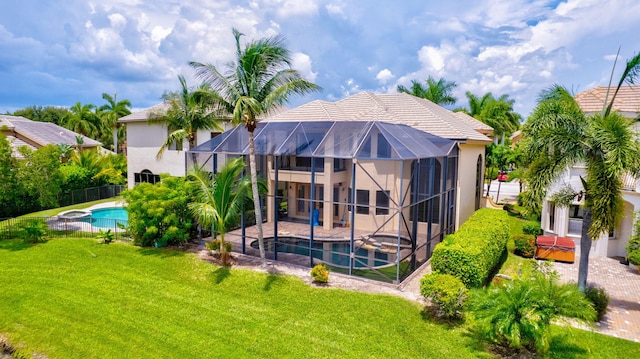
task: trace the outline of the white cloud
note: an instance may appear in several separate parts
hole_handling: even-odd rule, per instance
[[[380,84],[385,84],[389,81],[394,78],[394,76],[391,71],[385,68],[386,69],[381,70],[376,76],[376,78]]]
[[[313,82],[315,81],[317,74],[312,71],[312,63],[311,58],[307,55],[303,53],[294,53],[292,56],[292,68],[298,71],[304,79]]]
[[[111,27],[116,31],[118,32],[122,31],[127,24],[127,22],[126,18],[122,15],[118,13],[115,13],[108,16],[108,17],[111,23]]]

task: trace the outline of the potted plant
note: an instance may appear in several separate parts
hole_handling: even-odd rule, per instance
[[[630,264],[638,267],[638,270],[640,270],[640,249],[635,249],[637,250],[632,250],[632,251],[628,253],[628,260]]]

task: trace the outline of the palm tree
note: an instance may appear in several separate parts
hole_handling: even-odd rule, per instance
[[[485,106],[485,104],[492,100],[494,100],[493,96],[490,91],[484,95],[480,98],[468,91],[465,94],[468,99],[469,105],[469,110],[462,108],[460,109],[476,119],[479,116]]]
[[[113,148],[115,153],[118,153],[118,132],[119,128],[117,120],[120,118],[130,114],[131,104],[129,100],[125,100],[117,101],[117,93],[114,93],[113,97],[103,92],[102,97],[107,103],[99,107],[103,127],[111,129],[113,137]]]
[[[507,93],[496,99],[490,92],[480,97],[477,96],[467,91],[466,93],[469,103],[469,109],[460,108],[453,111],[462,111],[490,126],[494,129],[494,140],[497,144],[497,138],[502,136],[502,144],[504,146],[505,136],[511,134],[519,129],[521,117],[518,113],[514,112],[513,107],[515,100],[509,98]]]
[[[397,88],[397,91],[401,93],[406,93],[418,97],[426,99],[438,105],[453,105],[458,101],[452,94],[453,89],[458,86],[456,83],[447,81],[443,78],[441,78],[437,81],[432,77],[430,75],[426,81],[426,87],[414,79],[411,81],[412,87],[409,89],[400,84]]]
[[[556,272],[547,273],[534,270],[533,276],[529,278],[519,277],[497,286],[490,286],[481,291],[474,292],[469,303],[469,307],[473,313],[481,336],[494,343],[508,346],[516,351],[523,349],[534,350],[543,353],[548,349],[550,336],[549,329],[553,320],[561,320],[565,318],[574,318],[586,323],[593,321],[596,316],[595,311],[590,303],[573,283],[560,284]]]
[[[194,90],[190,90],[183,75],[178,76],[182,88],[176,92],[168,92],[162,95],[164,102],[170,106],[166,113],[158,114],[152,114],[153,118],[148,121],[152,123],[165,123],[171,132],[161,146],[156,156],[159,160],[165,151],[173,145],[180,145],[187,139],[190,149],[194,148],[197,144],[197,132],[201,130],[221,130],[219,123],[219,118],[215,117],[209,106],[211,93],[208,90],[208,85],[203,84]]]
[[[78,102],[70,108],[70,113],[66,115],[63,120],[64,124],[64,127],[73,131],[92,138],[98,133],[97,121],[96,114],[92,111],[95,109],[95,105],[91,104],[87,104],[83,105],[79,102]]]
[[[195,200],[188,205],[196,221],[204,228],[210,228],[213,236],[216,232],[220,234],[220,259],[224,266],[228,264],[229,256],[226,250],[225,235],[232,226],[236,225],[246,203],[250,200],[251,184],[249,177],[240,177],[245,167],[244,159],[240,157],[226,163],[211,179],[211,173],[198,169],[192,170],[188,177],[190,185],[193,186],[193,192]]]
[[[292,95],[300,95],[320,90],[320,87],[303,79],[297,71],[290,68],[291,63],[290,52],[285,46],[283,36],[276,36],[250,41],[241,48],[240,39],[243,34],[234,28],[233,33],[236,44],[236,59],[228,64],[225,73],[219,71],[214,65],[194,62],[189,63],[196,71],[196,76],[211,85],[213,106],[222,116],[229,116],[234,125],[243,124],[249,133],[249,158],[254,206],[256,214],[256,225],[262,266],[266,266],[266,260],[262,228],[262,216],[258,190],[254,137],[254,132],[259,120],[258,116],[265,114],[286,103]]]
[[[633,82],[640,67],[640,52],[633,59],[629,61],[620,81],[609,103],[603,103],[603,112],[587,117],[566,88],[555,85],[541,93],[538,105],[523,128],[525,162],[531,163],[526,175],[529,188],[525,201],[535,211],[539,213],[540,205],[546,196],[547,190],[557,177],[571,166],[582,164],[586,167],[586,177],[581,177],[583,188],[579,190],[568,187],[562,189],[551,198],[558,206],[567,206],[575,200],[584,200],[584,211],[580,244],[580,256],[578,286],[584,291],[588,273],[588,259],[592,241],[607,233],[618,224],[623,213],[622,184],[622,176],[627,173],[636,175],[640,173],[640,146],[637,133],[633,129],[633,120],[627,119],[618,113],[610,111],[618,89],[626,81]]]

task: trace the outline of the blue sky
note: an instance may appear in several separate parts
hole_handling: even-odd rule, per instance
[[[576,92],[607,83],[616,51],[621,46],[621,59],[626,60],[640,50],[640,0],[611,0],[604,5],[600,0],[534,1],[521,0],[451,1],[404,0],[400,2],[376,0],[361,1],[337,0],[253,0],[246,1],[196,0],[104,0],[96,1],[62,0],[58,1],[22,0],[0,3],[0,113],[35,105],[71,106],[76,102],[102,104],[101,93],[117,93],[119,99],[129,99],[136,110],[157,104],[164,90],[178,90],[178,75],[183,74],[191,85],[197,85],[187,61],[207,62],[221,67],[232,58],[234,49],[231,27],[237,27],[249,40],[279,34],[286,36],[288,48],[293,52],[294,67],[306,77],[323,87],[323,92],[294,100],[290,107],[316,99],[334,101],[361,91],[382,93],[395,92],[398,84],[408,85],[412,79],[423,81],[430,75],[457,83],[458,106],[467,106],[466,90],[480,96],[489,91],[497,96],[507,94],[516,101],[516,110],[526,117],[531,111],[540,90],[554,83],[562,84]]]

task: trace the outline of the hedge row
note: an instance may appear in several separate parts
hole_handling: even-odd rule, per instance
[[[431,261],[431,267],[434,272],[453,275],[458,278],[469,288],[482,286],[494,268],[498,263],[503,253],[506,249],[506,245],[509,234],[508,212],[485,208],[477,211],[462,225],[456,233],[446,237],[444,241],[435,247]]]

